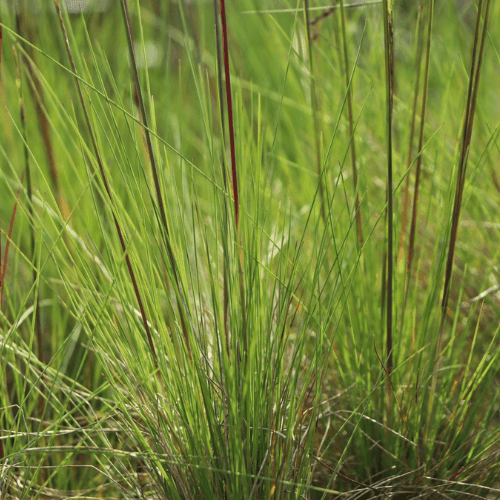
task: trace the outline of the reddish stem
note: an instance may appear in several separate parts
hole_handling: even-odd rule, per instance
[[[227,102],[230,142],[232,170],[232,179],[234,200],[235,216],[236,227],[238,227],[239,219],[239,202],[238,185],[236,165],[235,140],[234,135],[233,113],[232,106],[231,87],[230,78],[229,59],[227,35],[227,28],[226,15],[225,0],[220,0],[221,22],[223,41],[224,71],[225,69],[226,98]]]

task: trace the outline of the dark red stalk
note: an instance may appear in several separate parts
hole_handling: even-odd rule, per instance
[[[216,45],[217,68],[218,84],[218,90],[220,106],[220,120],[222,139],[223,144],[225,144],[225,137],[224,110],[224,99],[222,83],[222,60],[220,46],[220,27],[218,15],[217,0],[214,0],[214,19],[215,23]],[[224,186],[227,190],[227,173],[225,157],[226,156],[222,155],[222,169]]]
[[[21,190],[21,186],[17,191],[16,199],[11,217],[8,234],[8,236],[5,247],[5,252],[2,262],[2,258],[1,249],[0,252],[0,308],[1,306],[1,299],[2,299],[6,273],[6,269],[8,257],[8,252],[10,247],[10,243],[13,231],[14,224]],[[23,173],[20,182],[23,183],[24,177],[24,171]],[[0,245],[1,243],[1,231],[0,233]]]
[[[132,65],[132,74],[135,93],[134,92],[135,101],[139,109],[144,127],[144,133],[146,140],[148,151],[159,209],[161,220],[165,233],[164,239],[168,256],[181,301],[178,300],[178,305],[183,335],[190,356],[191,358],[191,348],[186,324],[184,311],[182,309],[181,300],[187,308],[182,290],[180,281],[177,270],[177,266],[173,249],[170,240],[170,235],[166,215],[165,205],[162,194],[159,174],[151,138],[143,95],[140,82],[138,68],[133,43],[131,20],[127,0],[122,0],[122,10],[126,26],[127,37]]]
[[[220,0],[221,21],[223,45],[224,67],[225,73],[226,95],[230,141],[230,146],[232,170],[232,178],[234,202],[236,232],[238,233],[239,225],[239,194],[237,174],[234,129],[234,124],[232,102],[230,76],[229,57],[225,0]],[[247,356],[248,352],[246,318],[245,291],[243,269],[243,253],[241,243],[241,238],[239,238],[239,281],[242,321],[242,329],[244,360],[246,365],[248,358]]]
[[[438,374],[441,367],[441,352],[448,307],[455,250],[459,223],[466,170],[475,112],[479,81],[490,10],[491,0],[479,0],[477,7],[477,14],[472,51],[467,98],[461,134],[460,152],[451,224],[449,244],[446,263],[445,276],[441,306],[441,319],[435,354],[435,362],[437,367],[432,378],[428,414],[427,426],[424,436],[424,443],[427,439],[430,423],[430,417],[434,410],[434,401],[437,388]],[[481,18],[484,14],[484,21],[481,27]]]
[[[445,274],[445,278],[443,294],[441,306],[442,308],[442,315],[437,356],[439,356],[440,352],[441,342],[448,303],[456,242],[458,229],[468,156],[473,126],[480,74],[483,57],[484,47],[491,3],[491,0],[486,0],[486,5],[484,9],[484,21],[481,32],[481,15],[483,12],[483,1],[480,0],[478,6],[474,42],[472,52],[470,76],[464,124],[462,134],[461,147],[457,178],[452,218],[452,224],[447,258]]]
[[[232,104],[229,59],[227,32],[227,28],[226,13],[225,0],[220,0],[221,21],[223,45],[224,68],[225,72],[226,95],[228,115],[228,121],[230,140],[230,146],[232,170],[232,178],[236,227],[238,227],[239,221],[239,201],[238,184],[236,164],[235,139],[234,134],[233,111]]]
[[[222,140],[223,146],[226,142],[226,136],[224,118],[224,97],[222,71],[222,62],[220,42],[221,37],[220,32],[219,9],[218,10],[217,0],[214,0],[214,15],[216,42],[217,72],[217,83],[220,107],[220,111],[219,115]],[[224,264],[223,300],[224,322],[224,326],[226,337],[226,351],[228,355],[230,351],[229,326],[229,307],[228,274],[227,266]],[[225,191],[227,191],[227,167],[224,151],[221,156],[221,166]],[[224,201],[224,219],[227,228],[228,216],[227,205]],[[227,258],[227,251],[224,255],[225,262]]]

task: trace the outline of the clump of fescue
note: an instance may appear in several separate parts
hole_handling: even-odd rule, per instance
[[[24,10],[2,9],[2,112],[12,131],[0,130],[2,158],[0,220],[2,224],[0,266],[0,368],[6,385],[0,396],[0,494],[6,498],[164,498],[172,499],[351,498],[476,498],[491,495],[500,470],[498,406],[498,358],[497,234],[479,223],[495,221],[497,189],[483,172],[494,171],[498,125],[488,100],[498,66],[487,47],[499,27],[488,22],[500,13],[491,0],[478,0],[475,27],[469,38],[463,35],[451,7],[424,0],[406,10],[388,0],[353,6],[341,1],[324,10],[311,0],[284,9],[215,1],[211,5],[121,0],[109,16],[69,17],[61,1],[35,19]],[[138,67],[136,50],[143,50],[150,38],[164,45],[165,60],[153,68]],[[398,50],[400,33],[410,49]]]

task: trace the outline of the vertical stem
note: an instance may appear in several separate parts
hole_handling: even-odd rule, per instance
[[[319,183],[319,190],[321,202],[321,215],[324,221],[326,221],[325,201],[325,197],[323,189],[323,182],[321,172],[321,165],[320,130],[318,117],[317,102],[316,85],[314,77],[314,70],[313,57],[311,29],[310,28],[311,23],[309,17],[309,0],[304,0],[304,9],[306,22],[307,38],[309,60],[310,82],[310,90],[313,119],[316,155],[316,164]]]
[[[434,9],[434,0],[430,0],[428,23],[428,28],[424,77],[420,127],[418,151],[419,155],[417,161],[413,204],[408,256],[407,268],[408,272],[408,279],[410,274],[415,242],[416,224],[418,205],[418,199],[420,178],[422,159],[422,152],[424,136],[425,120],[427,99],[430,57],[430,50],[432,33],[432,29]]]
[[[29,216],[31,220],[30,231],[30,241],[31,257],[34,265],[35,259],[35,244],[34,217],[32,195],[32,188],[31,169],[28,145],[27,144],[26,122],[22,83],[22,71],[18,51],[13,47],[17,73],[17,83],[19,98],[20,117],[22,134],[26,176],[27,180],[27,189],[29,202],[28,207]],[[38,351],[38,358],[43,364],[44,360],[43,342],[41,329],[40,312],[39,303],[37,295],[35,293],[34,305],[35,315],[35,334],[37,339]],[[33,283],[35,286],[38,272],[35,266],[33,266]]]
[[[427,412],[428,416],[425,434],[425,440],[429,431],[431,416],[433,412],[435,396],[437,389],[437,378],[436,374],[439,369],[439,364],[448,306],[453,264],[461,207],[469,149],[473,126],[481,66],[483,58],[485,40],[489,18],[491,0],[478,0],[477,13],[472,51],[467,100],[462,127],[462,134],[454,201],[449,242],[441,307],[441,319],[434,363],[437,367],[432,378]],[[481,18],[484,11],[484,20],[481,28]],[[484,2],[486,5],[483,10]]]
[[[221,131],[222,143],[224,145],[226,141],[226,136],[224,118],[224,97],[222,71],[222,60],[220,42],[221,36],[220,32],[219,11],[218,1],[214,0],[214,16],[216,40],[217,74],[220,111],[219,115]],[[230,349],[229,328],[229,313],[228,315],[229,305],[228,276],[228,265],[227,267],[228,257],[226,250],[223,257],[224,261],[223,284],[223,306],[224,324],[226,347],[226,352],[229,356]],[[221,155],[221,167],[225,191],[227,191],[227,168],[224,150]],[[226,230],[229,230],[229,222],[227,209],[227,205],[224,198],[223,210]]]
[[[223,145],[225,142],[225,134],[226,136],[224,118],[224,97],[223,88],[222,67],[223,63],[222,60],[220,42],[221,36],[220,32],[219,13],[218,0],[214,0],[214,16],[216,40],[217,75],[218,79],[218,91],[220,107],[220,117],[219,115],[221,129],[222,141]],[[224,186],[227,190],[227,176],[225,156],[222,154],[222,170]]]
[[[394,82],[393,32],[392,29],[392,6],[389,5],[389,0],[383,0],[384,35],[385,53],[386,83],[386,106],[387,114],[386,118],[387,130],[387,230],[388,234],[387,247],[387,274],[386,329],[386,345],[387,369],[389,376],[392,372],[393,368],[393,274],[393,186],[392,131],[393,100]]]
[[[412,109],[412,117],[410,127],[407,162],[407,168],[408,170],[412,162],[414,137],[415,133],[415,125],[417,113],[418,100],[420,89],[421,62],[423,49],[422,48],[422,40],[424,24],[423,23],[423,0],[420,0],[419,7],[419,21],[417,33],[417,46],[415,66],[415,88]],[[404,252],[406,240],[406,235],[408,220],[408,214],[410,205],[409,192],[410,176],[407,175],[405,182],[401,220],[401,228],[399,241],[398,258],[397,260],[398,264],[404,260]]]
[[[350,142],[350,148],[355,198],[355,204],[356,224],[358,240],[359,250],[363,247],[362,217],[358,187],[358,172],[356,162],[355,142],[354,133],[354,122],[352,104],[352,81],[350,85],[350,74],[349,61],[347,47],[347,41],[345,15],[344,2],[340,0],[341,22],[343,45],[343,51],[345,71],[347,98],[347,102],[349,122]]]
[[[228,120],[230,142],[230,146],[232,173],[235,218],[236,228],[238,228],[239,222],[239,198],[235,147],[234,126],[231,88],[228,45],[227,34],[227,26],[225,0],[220,0],[221,23],[222,29],[223,50],[225,77]]]
[[[55,190],[57,202],[61,213],[65,221],[69,214],[69,208],[64,198],[60,185],[59,175],[56,158],[50,131],[50,125],[45,104],[44,91],[43,86],[39,78],[37,71],[33,69],[33,64],[30,62],[35,60],[35,52],[32,45],[25,46],[29,58],[22,55],[21,58],[29,75],[29,79],[32,84],[29,86],[35,107],[35,114],[37,114],[40,133],[43,142],[51,179]],[[32,44],[36,44],[37,31],[30,22],[28,12],[29,12],[24,0],[19,0],[16,15],[16,26],[18,33]]]
[[[484,46],[487,30],[491,0],[486,0],[486,5],[484,9],[484,20],[481,31],[481,17],[483,13],[483,0],[479,0],[477,11],[477,15],[474,40],[471,61],[471,66],[465,117],[463,127],[459,162],[452,218],[452,224],[446,266],[444,287],[441,308],[442,306],[442,316],[438,344],[438,349],[436,356],[440,356],[442,337],[449,297],[454,255],[458,229],[468,156],[474,120],[479,82],[484,50]]]
[[[238,236],[239,246],[239,282],[241,302],[244,359],[246,365],[248,358],[248,348],[246,318],[246,311],[243,267],[243,252],[241,244],[241,238],[239,222],[239,197],[236,160],[233,111],[231,89],[229,59],[226,11],[225,0],[220,0],[221,23],[222,31],[223,51],[226,89],[226,96],[230,142],[231,161],[232,169],[232,178],[234,202],[236,232]]]
[[[129,11],[127,0],[122,0],[122,11],[125,22],[130,56],[132,64],[132,73],[134,84],[136,101],[138,104],[144,128],[150,162],[152,170],[157,200],[159,208],[161,220],[164,230],[164,238],[168,256],[180,298],[186,307],[184,296],[182,291],[180,279],[178,275],[174,253],[171,245],[168,225],[157,165],[152,142],[139,76],[133,43],[132,30]],[[191,356],[191,348],[186,324],[184,311],[182,309],[182,305],[178,301],[178,306],[184,340],[190,356]]]

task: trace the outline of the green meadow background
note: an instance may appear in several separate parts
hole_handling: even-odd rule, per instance
[[[0,1],[1,52],[0,73],[0,498],[289,499],[433,499],[500,498],[500,340],[500,171],[500,3],[492,0],[339,1],[304,0],[176,1],[130,0],[70,2]]]

